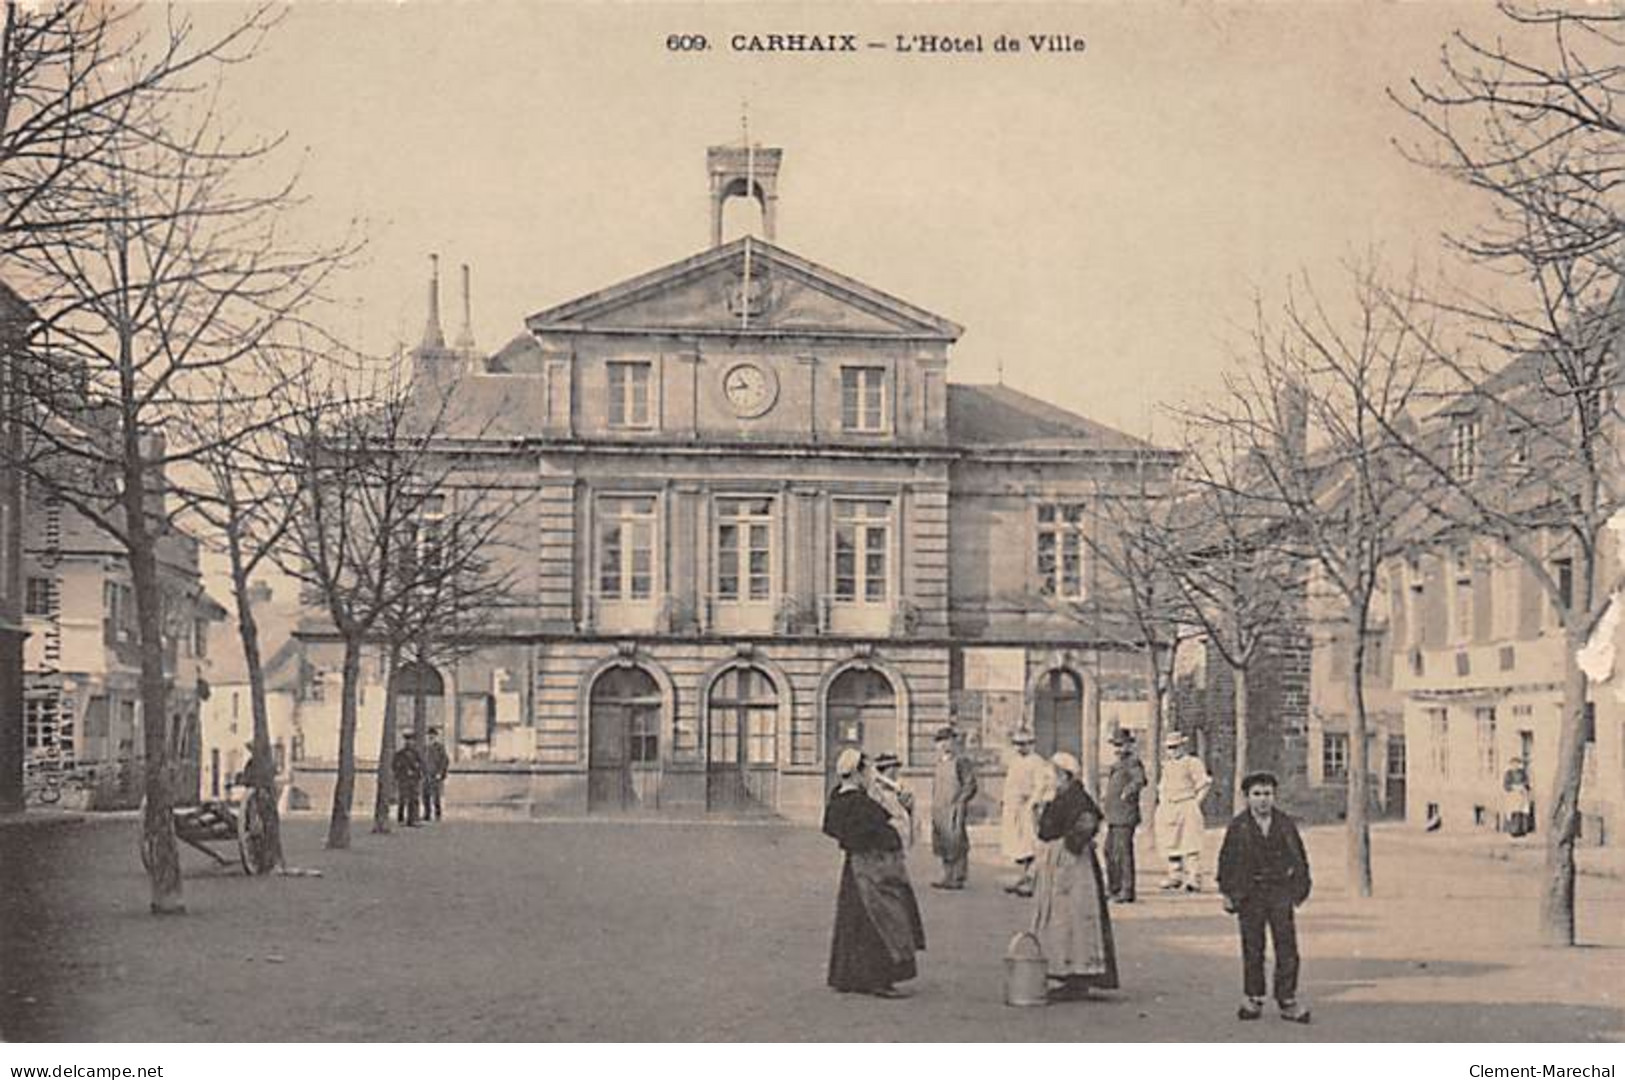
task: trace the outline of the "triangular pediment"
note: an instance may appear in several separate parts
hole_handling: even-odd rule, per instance
[[[963,328],[946,319],[750,236],[530,316],[525,322],[532,332],[605,330],[615,332],[827,335],[849,337],[956,340]]]

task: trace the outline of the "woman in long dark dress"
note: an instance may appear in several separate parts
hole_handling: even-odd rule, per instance
[[[915,951],[925,949],[923,924],[907,872],[900,839],[885,808],[866,793],[866,761],[858,750],[848,749],[836,760],[840,781],[828,800],[822,831],[838,841],[845,855],[838,896],[827,983],[837,991],[866,993],[882,997],[903,997],[894,984],[916,977]]]
[[[1057,998],[1084,997],[1090,988],[1113,989],[1118,987],[1117,965],[1103,878],[1093,846],[1101,818],[1100,809],[1078,779],[1079,767],[1074,755],[1061,751],[1052,758],[1058,777],[1056,794],[1041,815],[1037,834],[1044,847],[1035,899],[1034,929],[1042,944],[1050,980],[1059,985],[1050,992]]]

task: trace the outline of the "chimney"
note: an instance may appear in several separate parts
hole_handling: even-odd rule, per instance
[[[1301,463],[1306,459],[1309,416],[1308,392],[1305,386],[1293,378],[1281,387],[1277,404],[1279,432],[1282,443],[1281,450],[1291,461]]]
[[[438,254],[430,254],[431,272],[428,295],[428,316],[420,349],[424,351],[443,351],[446,345],[440,322],[439,303]]]
[[[470,269],[467,263],[461,265],[462,302],[462,326],[454,346],[458,351],[467,354],[471,359],[477,348],[472,330],[471,311]]]

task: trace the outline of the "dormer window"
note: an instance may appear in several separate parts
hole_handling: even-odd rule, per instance
[[[1450,449],[1450,474],[1457,482],[1468,483],[1475,479],[1477,465],[1479,424],[1477,417],[1458,417],[1451,430]]]
[[[652,363],[646,361],[610,361],[607,365],[608,387],[608,423],[612,428],[648,428],[652,425],[651,386]]]

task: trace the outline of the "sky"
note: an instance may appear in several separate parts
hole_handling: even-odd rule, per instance
[[[1135,434],[1171,435],[1160,407],[1212,394],[1244,334],[1255,293],[1278,301],[1290,276],[1302,270],[1335,295],[1340,262],[1375,249],[1396,268],[1439,260],[1439,233],[1478,209],[1459,187],[1405,160],[1392,143],[1418,134],[1386,92],[1436,71],[1440,46],[1453,29],[1502,29],[1489,4],[1233,4],[581,5],[490,2],[392,4],[298,2],[255,59],[230,70],[222,102],[242,131],[285,131],[309,200],[297,227],[329,236],[359,218],[369,241],[364,263],[343,280],[345,333],[377,352],[421,336],[429,252],[447,268],[442,312],[448,336],[459,326],[456,265],[472,265],[474,335],[491,352],[522,330],[525,316],[703,250],[710,243],[705,147],[739,139],[743,110],[754,142],[783,148],[777,244],[966,326],[950,362],[954,382],[1004,382]],[[855,33],[857,54],[743,52],[730,47],[735,34]],[[902,34],[982,35],[985,53],[922,55],[866,46]],[[998,34],[1082,37],[1081,52],[994,54]],[[189,8],[204,31],[241,10],[228,3]],[[668,50],[672,34],[705,35],[705,51]]]

